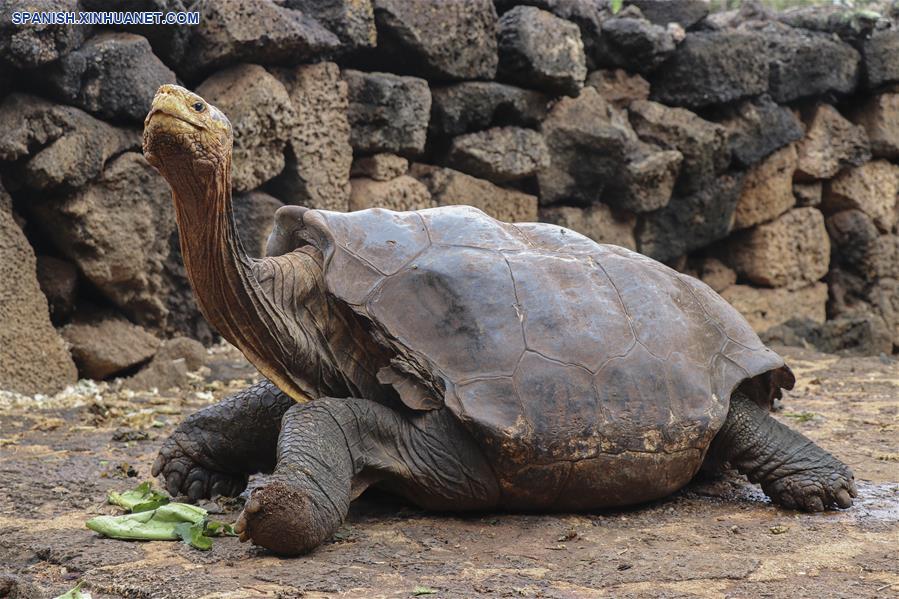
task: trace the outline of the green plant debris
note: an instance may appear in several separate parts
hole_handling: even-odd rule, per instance
[[[65,593],[54,598],[55,599],[93,599],[90,593],[86,591],[82,591],[81,588],[84,582],[79,582],[74,588]]]
[[[133,513],[116,516],[98,516],[87,521],[86,527],[107,537],[124,540],[180,540],[198,549],[209,550],[212,546],[212,538],[218,536],[237,536],[231,524],[208,519],[208,512],[204,509],[190,504],[171,502],[165,494],[152,490],[149,482],[145,482],[133,490],[122,493],[110,492],[108,496],[109,502],[127,509]]]
[[[611,10],[613,14],[617,14],[622,8],[623,2],[623,0],[612,0],[611,5]]]
[[[161,492],[152,490],[151,484],[148,480],[132,490],[121,493],[110,491],[107,496],[108,502],[115,505],[118,505],[132,512],[139,512],[152,510],[170,502],[168,496]]]
[[[431,588],[426,586],[417,586],[413,589],[412,594],[414,596],[419,596],[436,594],[437,590]]]
[[[810,421],[814,419],[816,415],[814,413],[806,412],[796,413],[790,412],[786,412],[782,415],[785,417],[794,419],[798,422],[802,423]]]

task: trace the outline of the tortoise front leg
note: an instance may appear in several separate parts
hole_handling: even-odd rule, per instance
[[[830,506],[850,507],[857,492],[851,469],[803,435],[779,422],[755,402],[739,393],[735,393],[731,400],[730,410],[724,425],[714,440],[710,452],[712,458],[729,463],[753,482],[758,483],[773,502],[788,508],[806,511],[821,511]]]
[[[246,487],[249,474],[272,471],[275,464],[276,447],[282,416],[295,402],[269,381],[265,380],[233,395],[216,404],[204,408],[186,418],[163,444],[151,470],[153,476],[163,475],[167,489],[172,495],[185,494],[194,500],[218,495],[235,496]]]
[[[373,484],[399,495],[424,508],[439,510],[490,509],[498,504],[499,488],[492,471],[475,442],[446,409],[420,413],[408,418],[389,408],[367,400],[323,398],[307,404],[295,405],[284,416],[278,447],[278,461],[274,473],[253,490],[236,526],[242,542],[248,540],[284,555],[296,555],[310,551],[332,536],[345,518],[352,500]]]

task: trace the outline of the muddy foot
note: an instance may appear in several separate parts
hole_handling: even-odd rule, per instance
[[[852,473],[847,466],[835,460],[834,466],[800,471],[796,473],[787,475],[762,485],[765,492],[773,502],[787,508],[811,512],[819,512],[831,507],[849,508],[853,503],[852,498],[857,496],[857,490]]]
[[[163,443],[151,470],[153,477],[163,474],[166,489],[172,496],[187,495],[193,500],[208,498],[218,495],[233,497],[238,495],[247,485],[248,475],[228,473],[220,471],[211,466],[211,462],[203,457],[198,448],[178,430]]]
[[[252,491],[248,500],[235,525],[235,530],[239,535],[241,542],[249,541],[279,554],[293,556],[309,552],[333,534],[334,530],[328,530],[315,517],[316,506],[303,490],[277,479],[270,479]]]

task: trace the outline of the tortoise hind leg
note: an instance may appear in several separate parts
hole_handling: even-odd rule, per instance
[[[185,494],[195,500],[216,495],[237,496],[246,486],[249,474],[274,469],[275,451],[281,417],[295,402],[269,381],[265,380],[224,399],[220,402],[202,409],[186,418],[163,444],[151,470],[153,476],[163,475],[167,489],[172,495]]]
[[[728,463],[754,482],[759,483],[773,502],[788,508],[806,511],[821,511],[830,506],[849,507],[857,493],[851,469],[803,435],[789,428],[772,417],[767,410],[740,393],[735,393],[731,399],[730,410],[724,425],[715,438],[710,449],[711,458]]]
[[[484,509],[496,506],[499,494],[495,477],[475,443],[447,411],[437,410],[406,418],[396,411],[368,400],[323,398],[307,404],[295,405],[285,414],[278,444],[278,461],[274,473],[253,490],[236,526],[242,541],[248,540],[283,555],[297,555],[311,550],[332,536],[347,515],[350,502],[369,486],[374,484],[400,495],[425,508],[445,510]]]

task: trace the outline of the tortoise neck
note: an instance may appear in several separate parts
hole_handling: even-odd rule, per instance
[[[240,241],[233,215],[229,157],[205,174],[199,174],[181,164],[167,171],[167,178],[172,186],[182,254],[188,277],[202,313],[212,326],[229,342],[239,348],[261,373],[292,395],[294,390],[289,376],[279,371],[279,360],[271,353],[279,346],[277,333],[284,319],[266,298],[255,277],[253,267],[255,260],[247,255]]]

